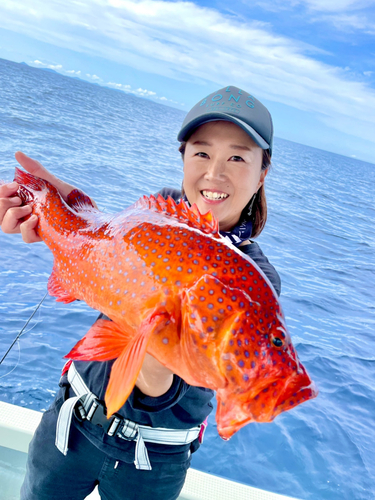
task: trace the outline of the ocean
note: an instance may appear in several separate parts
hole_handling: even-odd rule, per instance
[[[274,148],[273,167],[266,180],[269,215],[266,228],[258,239],[259,244],[281,276],[282,284],[281,302],[294,343],[301,359],[320,390],[319,397],[277,417],[271,424],[250,424],[237,433],[229,442],[222,441],[217,434],[214,415],[210,416],[204,444],[194,456],[192,466],[200,470],[275,492],[303,499],[323,500],[370,500],[375,498],[375,356],[374,352],[375,304],[375,165],[276,138]],[[0,178],[11,182],[16,164],[14,152],[20,150],[40,161],[56,175],[86,191],[104,212],[116,212],[128,206],[144,194],[154,193],[164,186],[179,187],[182,180],[182,165],[176,135],[185,115],[182,111],[125,93],[5,60],[0,60]],[[37,410],[46,410],[56,393],[64,356],[95,320],[97,313],[81,302],[63,305],[48,296],[20,339],[0,366],[0,400]],[[0,233],[0,359],[44,295],[52,266],[52,255],[43,243],[25,245],[20,236]]]

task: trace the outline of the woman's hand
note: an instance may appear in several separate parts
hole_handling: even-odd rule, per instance
[[[39,218],[35,215],[30,216],[32,209],[30,205],[21,206],[22,202],[17,195],[19,185],[15,182],[11,183],[0,186],[0,226],[3,232],[8,234],[21,233],[23,239],[26,243],[30,243],[42,241],[36,232],[36,228]],[[15,157],[19,164],[28,172],[51,183],[57,189],[64,200],[67,201],[68,194],[76,187],[59,179],[52,174],[36,160],[34,160],[21,152],[16,152]]]
[[[5,184],[0,186],[0,226],[4,233],[12,234],[21,232],[21,225],[23,222],[24,218],[30,215],[32,211],[30,205],[21,206],[21,200],[17,195],[19,185],[15,182]],[[25,223],[24,230],[26,230],[26,242],[32,242],[33,238],[33,229],[37,222],[37,216],[29,218]],[[38,236],[35,241],[41,241]]]

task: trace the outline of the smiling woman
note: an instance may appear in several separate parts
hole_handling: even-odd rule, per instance
[[[178,357],[169,363],[171,356],[167,333],[176,328],[179,339],[194,338],[193,315],[203,336],[214,331],[213,325],[223,316],[223,337],[227,338],[230,352],[218,359],[215,377],[228,392],[234,380],[238,381],[234,395],[243,394],[228,414],[232,416],[222,437],[228,437],[248,422],[259,419],[266,408],[269,421],[279,413],[315,395],[288,339],[283,353],[291,359],[285,364],[284,377],[268,377],[281,346],[271,342],[271,329],[277,327],[279,337],[284,330],[278,323],[280,315],[273,322],[265,319],[274,315],[280,288],[280,277],[260,249],[250,238],[261,231],[266,219],[264,184],[272,148],[273,130],[271,117],[267,109],[250,94],[236,87],[225,87],[202,100],[188,113],[179,134],[184,160],[184,193],[177,189],[163,188],[160,192],[165,198],[169,195],[180,205],[168,204],[177,210],[186,210],[182,197],[189,205],[196,204],[202,213],[212,211],[218,222],[220,232],[239,248],[229,246],[224,259],[220,254],[224,249],[211,246],[204,257],[194,243],[186,243],[186,256],[176,251],[175,259],[190,259],[197,274],[199,261],[204,258],[204,277],[212,282],[210,292],[216,298],[207,303],[207,316],[195,317],[189,310],[197,306],[186,301],[180,287],[185,286],[190,300],[195,288],[203,286],[189,268],[184,275],[183,264],[177,263],[178,281],[166,288],[166,278],[149,269],[148,280],[152,286],[146,298],[165,305],[162,313],[149,317],[131,332],[135,340],[142,338],[142,345],[138,342],[121,366],[110,356],[102,361],[79,360],[67,365],[60,383],[61,389],[52,405],[44,415],[30,446],[26,477],[21,492],[21,500],[64,500],[67,477],[71,500],[82,500],[97,484],[102,500],[175,500],[182,489],[192,454],[200,447],[207,417],[212,410],[213,383],[200,388],[179,375]],[[0,222],[3,232],[21,233],[26,242],[41,241],[42,221],[35,215],[27,219],[33,210],[32,203],[21,206],[17,182],[0,186]],[[123,353],[133,344],[106,308],[108,301],[104,294],[103,308],[95,307],[113,319],[101,314],[85,338],[121,338]],[[19,153],[16,157],[26,171],[52,183],[68,206],[79,212],[73,193],[75,188],[55,177],[37,162]],[[126,374],[135,363],[137,368],[129,397],[113,410],[105,401],[114,378],[117,392],[124,389]],[[160,253],[158,262],[168,262],[180,238],[167,235],[164,242],[149,233],[146,245],[152,247],[149,255]],[[274,386],[272,392],[253,388],[259,380],[263,387],[268,383],[293,386],[293,393],[280,402],[280,395]],[[259,274],[234,278],[239,250],[247,266],[253,265]],[[259,309],[244,312],[245,303],[236,297],[242,297],[245,284],[247,300],[255,305],[264,292],[268,297]],[[128,329],[141,314],[128,297],[126,315]],[[144,293],[146,278],[138,285],[139,271],[132,276],[132,295]],[[227,299],[214,279],[220,275],[224,283],[232,288]],[[58,273],[64,271],[54,268],[52,293],[61,289]],[[160,355],[152,347],[161,337],[166,346]],[[109,265],[108,245],[100,256],[103,267]],[[126,275],[116,271],[111,268],[110,280]],[[213,238],[203,222],[197,229]],[[241,317],[244,328],[230,328]],[[163,289],[163,299],[152,294],[155,289]],[[183,232],[190,228],[187,220],[180,222]],[[173,271],[168,263],[163,271],[172,277]],[[139,253],[137,259],[146,265],[147,258]],[[94,207],[87,196],[85,203],[90,211]],[[170,314],[167,309],[174,299],[176,306]],[[225,400],[218,405],[223,415]],[[257,337],[248,335],[251,329],[257,332]],[[182,317],[190,317],[188,324],[182,321]],[[301,390],[304,398],[294,398]],[[237,334],[236,347],[231,336]],[[92,266],[88,271],[95,280]],[[162,320],[169,313],[172,320]],[[200,291],[199,301],[206,299]],[[285,384],[291,376],[293,384]],[[225,310],[221,304],[229,301]],[[161,259],[166,248],[165,259]]]
[[[271,163],[273,131],[272,119],[267,109],[251,95],[235,87],[228,86],[212,94],[194,106],[185,119],[178,137],[181,142],[180,150],[184,161],[184,179],[182,189],[183,194],[191,204],[196,203],[201,212],[206,213],[209,209],[218,218],[221,231],[232,231],[230,239],[234,243],[260,235],[267,219],[267,207],[264,181]]]

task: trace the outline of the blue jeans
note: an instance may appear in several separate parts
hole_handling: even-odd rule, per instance
[[[153,463],[151,471],[137,470],[134,465],[115,460],[96,448],[73,424],[71,430],[68,453],[65,457],[55,446],[55,434],[58,411],[54,404],[43,416],[42,420],[30,444],[25,480],[21,489],[21,500],[83,500],[97,485],[102,500],[176,500],[182,489],[190,462],[191,456],[183,463]]]

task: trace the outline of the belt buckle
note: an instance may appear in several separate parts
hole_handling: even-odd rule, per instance
[[[109,419],[107,418],[106,413],[106,408],[104,402],[97,399],[95,399],[92,403],[91,407],[88,410],[86,418],[93,424],[103,429],[104,432],[111,436],[115,433],[119,426],[121,422],[122,418],[115,414]]]
[[[122,422],[122,426],[121,430],[117,433],[118,436],[123,439],[129,441],[133,441],[137,439],[138,433],[139,433],[138,424],[130,420],[124,418]]]

